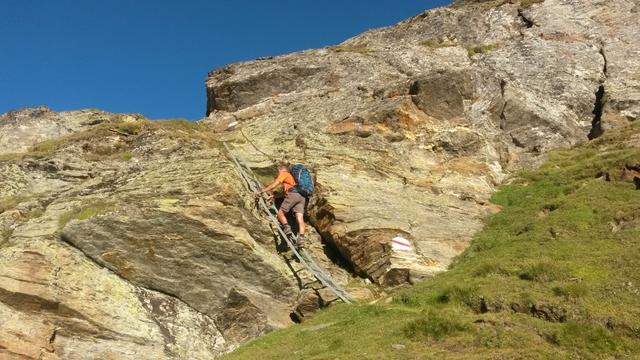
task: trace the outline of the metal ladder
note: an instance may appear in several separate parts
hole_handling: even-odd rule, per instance
[[[299,262],[323,285],[330,290],[340,299],[345,303],[349,304],[354,302],[353,296],[341,286],[334,281],[329,274],[314,261],[310,254],[303,250],[298,250],[295,245],[296,239],[295,235],[287,236],[282,229],[280,224],[275,215],[277,211],[273,203],[269,203],[261,196],[257,198],[259,207],[262,212],[273,224],[272,229],[275,235],[282,239],[287,245]],[[253,194],[261,188],[261,184],[251,169],[243,162],[234,155],[226,143],[223,143],[227,151],[227,155],[232,161],[236,171],[242,180],[245,188]]]

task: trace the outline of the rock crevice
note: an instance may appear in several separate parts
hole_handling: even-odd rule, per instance
[[[604,132],[602,121],[603,112],[605,104],[605,96],[606,94],[604,85],[600,85],[595,93],[595,99],[593,111],[593,115],[592,126],[590,131],[588,135],[588,139],[591,140],[595,139],[601,136]]]

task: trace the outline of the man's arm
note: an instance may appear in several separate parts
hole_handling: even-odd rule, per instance
[[[279,186],[282,182],[278,177],[275,181],[266,187],[263,188],[256,193],[256,195],[258,195],[265,192],[270,192],[272,191]]]

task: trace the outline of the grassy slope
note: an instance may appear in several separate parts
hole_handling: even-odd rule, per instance
[[[487,358],[640,358],[640,193],[631,181],[618,181],[616,177],[627,164],[640,164],[640,123],[628,128],[610,132],[600,139],[571,150],[555,152],[542,168],[522,175],[513,184],[503,187],[492,200],[505,207],[503,211],[489,219],[468,250],[455,261],[450,271],[394,295],[393,300],[386,304],[346,306],[338,305],[320,312],[310,320],[255,340],[226,357],[230,359],[302,359]],[[600,172],[608,172],[613,179],[609,182],[597,177]]]

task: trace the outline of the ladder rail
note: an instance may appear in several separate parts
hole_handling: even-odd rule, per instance
[[[329,289],[344,302],[348,304],[354,302],[353,297],[343,288],[338,284],[308,255],[304,257],[301,252],[297,249],[292,239],[284,233],[277,218],[274,216],[271,210],[276,210],[274,205],[269,206],[261,195],[258,199],[258,203],[263,212],[270,220],[278,236],[284,240],[287,245],[294,255],[305,268],[322,284]],[[228,155],[234,163],[236,171],[243,180],[246,188],[253,193],[259,190],[259,181],[251,169],[247,166],[241,163],[231,152],[227,144],[224,143]]]

